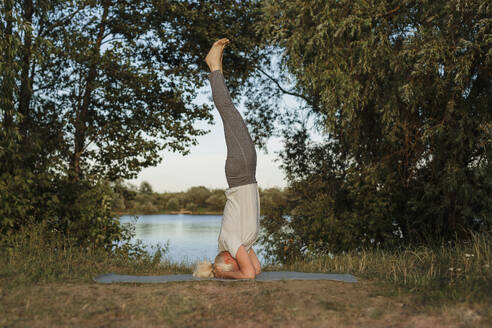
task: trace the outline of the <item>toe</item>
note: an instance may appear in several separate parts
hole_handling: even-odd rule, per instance
[[[227,44],[229,41],[227,38],[223,38],[217,41],[219,45],[223,46]]]

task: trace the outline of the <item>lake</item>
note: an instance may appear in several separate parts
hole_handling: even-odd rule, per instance
[[[119,218],[121,223],[134,225],[136,234],[133,241],[137,239],[141,240],[149,252],[153,253],[156,249],[151,246],[159,244],[164,245],[168,243],[168,251],[165,255],[166,258],[174,262],[183,262],[193,263],[199,260],[207,259],[212,262],[217,254],[218,250],[217,242],[220,230],[222,215],[199,215],[177,214],[158,214],[156,215],[135,215],[139,218],[135,221],[135,216],[124,215]],[[259,258],[260,262],[264,263],[264,259],[260,253],[261,247],[257,244],[253,247]]]

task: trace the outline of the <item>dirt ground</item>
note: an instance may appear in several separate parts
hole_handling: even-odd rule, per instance
[[[416,304],[411,295],[399,297],[385,295],[378,286],[370,282],[348,283],[329,281],[218,282],[213,281],[156,284],[114,284],[108,285],[93,283],[80,284],[64,283],[41,284],[33,287],[8,290],[0,289],[0,327],[233,327],[437,327],[492,327],[492,311],[485,306],[455,305],[451,307],[423,307]]]

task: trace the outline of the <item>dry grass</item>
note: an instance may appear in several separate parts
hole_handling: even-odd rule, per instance
[[[297,327],[446,327],[487,327],[492,319],[492,312],[484,305],[456,305],[429,310],[415,303],[409,295],[390,297],[381,295],[381,288],[366,280],[356,284],[328,281],[291,281],[257,282],[253,281],[228,283],[211,281],[153,284],[118,284],[104,285],[92,283],[47,283],[0,293],[0,327],[7,327]]]
[[[278,327],[361,327],[488,327],[492,321],[491,304],[491,245],[489,236],[476,234],[471,242],[434,248],[421,248],[396,252],[376,251],[346,254],[299,261],[288,266],[265,268],[272,270],[284,269],[312,272],[351,273],[362,279],[360,283],[354,284],[326,281],[231,282],[225,283],[211,281],[157,284],[123,284],[101,285],[93,282],[92,278],[98,274],[112,272],[136,274],[192,273],[189,264],[164,263],[160,255],[151,256],[137,246],[123,246],[112,252],[94,248],[81,249],[72,245],[70,240],[33,227],[10,238],[8,247],[0,247],[0,327],[188,327],[201,326]]]
[[[353,252],[332,256],[318,257],[310,260],[302,259],[288,265],[280,266],[272,266],[271,269],[280,269],[311,272],[326,272],[349,273],[357,276],[390,284],[395,292],[401,289],[421,296],[421,301],[430,303],[437,302],[487,301],[492,300],[492,242],[490,234],[474,234],[472,239],[466,242],[459,242],[453,245],[443,245],[439,247],[423,247],[398,251],[373,250],[369,251]]]
[[[101,248],[91,247],[82,248],[76,247],[70,239],[60,234],[46,231],[43,226],[24,229],[4,242],[5,246],[0,247],[0,280],[5,287],[28,286],[42,282],[59,282],[63,281],[76,282],[90,282],[95,275],[106,272],[116,272],[130,274],[161,274],[190,272],[189,266],[181,263],[172,263],[162,260],[162,255],[166,249],[156,246],[155,255],[151,256],[140,244],[135,245],[125,244],[110,251]]]

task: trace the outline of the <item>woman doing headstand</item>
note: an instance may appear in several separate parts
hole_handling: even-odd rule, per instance
[[[202,278],[209,278],[213,277],[239,279],[254,279],[260,272],[260,264],[254,251],[251,247],[256,241],[258,237],[258,229],[260,213],[260,205],[257,181],[255,177],[256,169],[256,152],[253,142],[246,126],[240,114],[233,104],[224,80],[222,69],[222,59],[224,47],[230,42],[226,37],[215,42],[205,59],[210,69],[209,78],[214,102],[220,114],[223,123],[227,149],[227,156],[225,166],[225,173],[229,188],[225,190],[226,200],[218,242],[219,252],[213,265],[206,261],[197,265],[193,275]]]

